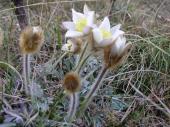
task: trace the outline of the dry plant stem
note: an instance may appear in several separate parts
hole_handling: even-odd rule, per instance
[[[12,1],[16,7],[15,12],[15,13],[17,16],[18,21],[21,28],[22,29],[26,28],[24,27],[28,25],[28,21],[26,13],[24,8],[25,6],[24,5],[24,1],[22,0],[12,0]]]
[[[23,69],[24,83],[25,91],[26,95],[29,95],[29,87],[28,87],[30,83],[30,55],[28,54],[24,54],[23,57]]]
[[[87,107],[90,102],[93,98],[96,92],[97,92],[101,85],[102,80],[105,76],[105,75],[107,72],[108,68],[104,65],[102,68],[100,73],[92,86],[89,92],[85,97],[85,99],[82,104],[82,108],[81,106],[80,109],[81,107],[80,112],[84,112],[82,111],[86,110]]]
[[[68,122],[72,122],[72,121],[75,116],[76,110],[77,112],[78,100],[78,93],[74,93],[70,94],[70,105],[67,117],[66,118],[67,123]]]

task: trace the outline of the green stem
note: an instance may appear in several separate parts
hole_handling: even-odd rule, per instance
[[[73,118],[74,119],[76,111],[77,111],[78,101],[78,93],[74,93],[70,95],[70,105],[67,117],[66,118],[66,119],[68,122],[72,122]]]
[[[85,97],[85,100],[83,101],[81,107],[80,105],[80,110],[79,110],[77,115],[80,116],[82,112],[83,113],[85,111],[88,105],[91,101],[93,98],[95,93],[97,92],[101,85],[102,80],[104,77],[108,69],[106,66],[103,66],[101,71],[97,78],[93,84],[89,92]]]
[[[28,54],[24,54],[23,59],[23,69],[24,83],[25,91],[26,95],[29,95],[29,87],[28,87],[30,83],[30,55]]]

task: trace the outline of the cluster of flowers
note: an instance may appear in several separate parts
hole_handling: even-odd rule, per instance
[[[79,71],[82,65],[79,63],[84,63],[83,58],[81,59],[85,53],[87,48],[85,48],[89,46],[91,50],[90,50],[86,52],[95,52],[101,51],[103,52],[104,60],[103,69],[102,67],[101,71],[95,81],[90,90],[86,95],[84,100],[80,106],[79,112],[83,112],[88,105],[89,103],[92,99],[94,95],[100,87],[101,82],[108,69],[113,69],[122,63],[122,62],[127,56],[131,48],[131,44],[130,43],[126,43],[126,39],[122,30],[120,30],[121,25],[119,24],[113,27],[110,26],[110,22],[108,17],[105,17],[103,21],[99,24],[98,25],[97,20],[95,12],[90,10],[86,4],[85,3],[83,13],[78,12],[73,9],[72,10],[72,21],[69,21],[63,22],[63,26],[67,29],[65,36],[68,40],[67,39],[67,43],[62,46],[62,50],[73,53],[74,54],[80,54],[78,65],[75,72],[70,72],[66,74],[63,83],[65,90],[69,93],[70,97],[70,106],[68,114],[68,120],[72,120],[74,117],[77,111],[78,101],[78,97],[76,92],[79,90],[81,81],[80,83]],[[87,44],[88,46],[86,46],[86,42]]]
[[[107,17],[106,16],[99,26],[97,23],[96,16],[95,12],[90,10],[86,4],[84,6],[84,13],[82,13],[78,12],[73,9],[72,10],[72,21],[63,22],[63,26],[68,30],[65,35],[66,38],[77,38],[85,36],[87,36],[90,34],[92,34],[94,42],[96,46],[104,49],[109,46],[111,51],[112,56],[116,56],[115,55],[120,57],[125,54],[123,53],[132,46],[130,45],[132,44],[126,44],[126,39],[122,30],[120,30],[121,25],[119,24],[111,28],[109,18]],[[72,52],[74,53],[77,49],[79,47],[77,41],[72,41],[68,40],[68,41],[62,48],[62,50]]]
[[[126,39],[122,30],[120,30],[121,25],[119,24],[111,28],[109,18],[105,17],[103,21],[98,25],[95,12],[90,10],[86,4],[84,6],[84,13],[77,12],[72,8],[72,21],[63,22],[63,26],[68,30],[65,35],[66,38],[68,38],[67,43],[62,46],[62,50],[66,51],[66,53],[80,54],[75,70],[66,74],[63,81],[63,86],[70,96],[70,107],[68,113],[67,120],[70,121],[75,117],[76,113],[85,110],[91,100],[96,92],[100,87],[101,82],[108,69],[112,69],[116,67],[122,63],[122,62],[127,56],[131,47],[131,43],[126,43]],[[44,39],[43,31],[41,27],[35,26],[37,27],[26,27],[21,33],[20,38],[20,42],[19,44],[24,57],[23,66],[25,90],[26,94],[29,95],[30,91],[29,92],[30,80],[30,71],[31,73],[29,56],[39,51],[43,43]],[[79,100],[78,96],[78,92],[80,88],[81,80],[79,74],[80,69],[84,62],[90,56],[89,52],[95,53],[102,50],[104,58],[104,63],[102,69],[91,88],[91,89],[85,97],[82,104],[78,112],[77,110]]]

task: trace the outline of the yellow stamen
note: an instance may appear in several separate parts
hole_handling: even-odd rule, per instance
[[[83,18],[79,19],[76,23],[76,30],[80,32],[84,31],[83,30],[87,25],[87,19],[86,18]]]
[[[111,32],[103,29],[100,29],[100,30],[102,34],[104,39],[112,38],[110,37],[112,36]]]

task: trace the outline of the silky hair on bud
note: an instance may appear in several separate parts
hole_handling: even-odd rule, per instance
[[[42,28],[38,26],[32,27],[29,26],[25,28],[21,33],[19,43],[20,48],[22,53],[25,54],[30,54],[35,53],[39,51],[44,41],[44,34]]]
[[[74,93],[78,91],[79,91],[80,87],[80,79],[78,74],[74,72],[70,72],[66,74],[63,81],[63,86],[66,91],[66,92],[70,93]]]
[[[61,49],[61,50],[75,54],[79,54],[81,52],[82,46],[82,39],[78,38],[70,38],[72,39],[68,39],[66,44],[63,45]]]
[[[74,50],[73,48],[73,53],[75,54],[79,54],[81,51],[82,44],[82,40],[78,38],[73,38],[69,40],[73,43]]]

